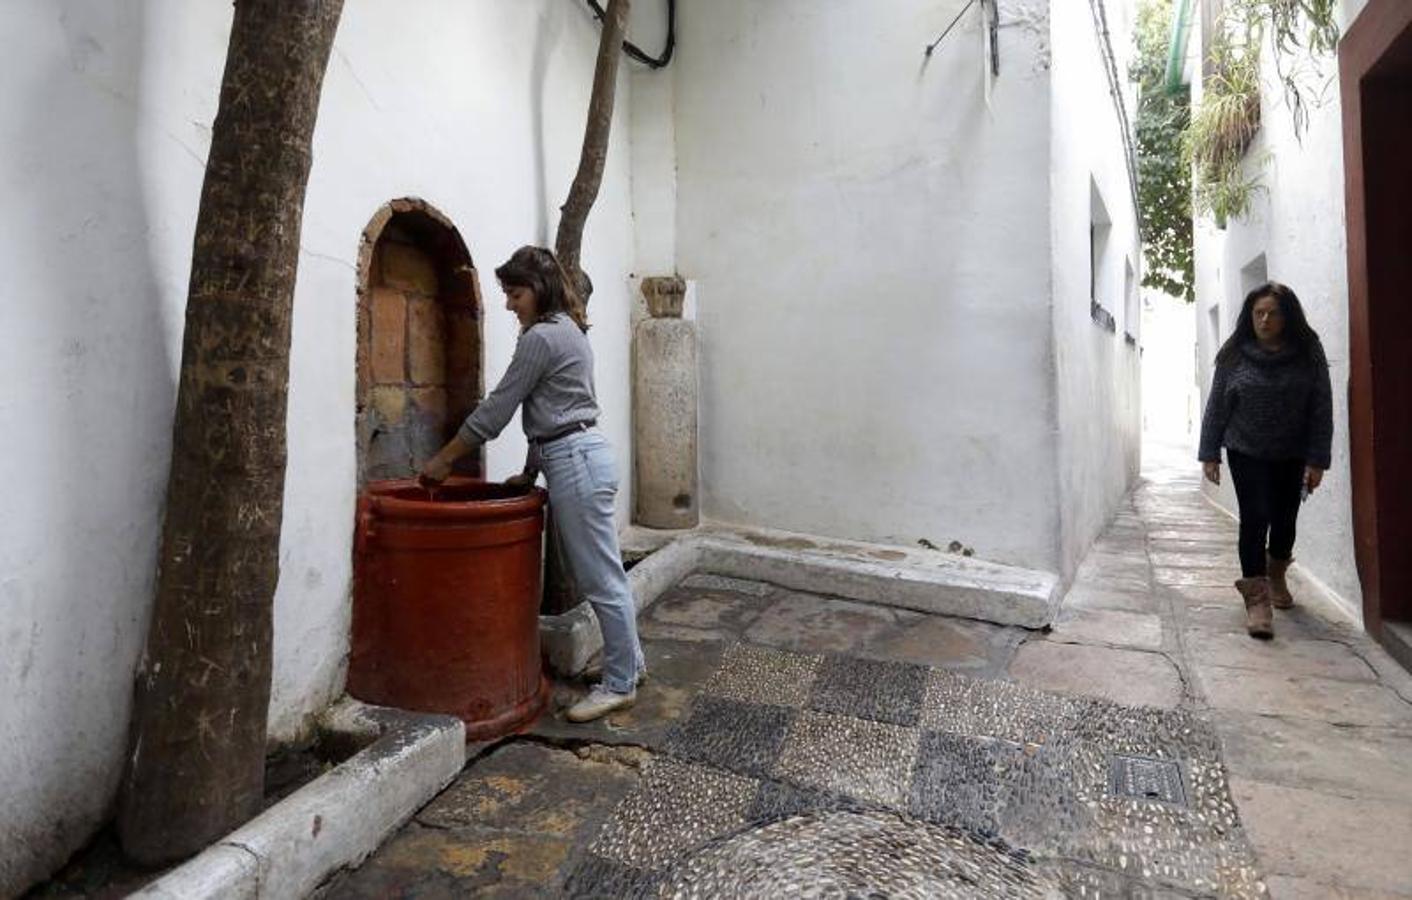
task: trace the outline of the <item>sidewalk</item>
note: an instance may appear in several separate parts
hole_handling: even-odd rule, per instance
[[[480,750],[461,777],[359,869],[329,884],[329,897],[556,896],[759,896],[805,888],[927,897],[1193,896],[1412,897],[1412,678],[1296,580],[1300,608],[1277,615],[1275,640],[1259,643],[1245,636],[1236,579],[1234,524],[1199,495],[1196,466],[1182,454],[1152,447],[1143,481],[1083,564],[1056,627],[1049,634],[862,604],[706,575],[693,575],[647,610],[641,628],[652,674],[635,708],[586,727],[547,715],[533,734]],[[577,686],[560,686],[555,706],[571,703]]]
[[[1121,537],[1121,518],[1086,561],[1083,581],[1065,606],[1078,618],[1054,631],[1056,640],[1098,640],[1084,619],[1103,610],[1126,609],[1162,623],[1164,647],[1184,680],[1187,704],[1214,723],[1222,743],[1233,794],[1273,895],[1279,898],[1412,897],[1412,677],[1296,573],[1292,586],[1300,606],[1276,615],[1276,638],[1264,643],[1244,636],[1242,609],[1230,584],[1240,574],[1235,553],[1235,523],[1200,497],[1197,467],[1171,448],[1148,447],[1143,484],[1133,497],[1136,516],[1146,535],[1153,589],[1146,607],[1132,592],[1127,603],[1104,591],[1123,573],[1124,549],[1135,549]]]

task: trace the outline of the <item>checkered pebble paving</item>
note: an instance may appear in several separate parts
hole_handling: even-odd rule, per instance
[[[979,680],[924,666],[827,654],[799,654],[741,642],[731,646],[655,759],[573,864],[565,889],[573,897],[885,897],[970,898],[1208,896],[1267,897],[1230,795],[1215,733],[1188,711],[1133,707],[1048,693],[1007,682]]]

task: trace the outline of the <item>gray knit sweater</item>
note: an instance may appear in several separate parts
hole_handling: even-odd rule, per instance
[[[497,437],[510,419],[516,407],[523,404],[522,427],[529,438],[546,437],[576,423],[596,420],[599,415],[593,380],[593,356],[587,337],[569,316],[562,313],[535,324],[520,335],[511,362],[499,383],[465,420],[459,431],[462,440],[475,446]]]
[[[1234,360],[1216,368],[1202,424],[1198,460],[1220,462],[1222,446],[1264,460],[1302,460],[1309,466],[1325,470],[1330,466],[1332,434],[1331,388],[1327,364],[1319,353],[1316,361],[1306,360],[1291,346],[1271,354],[1252,341],[1242,344]]]

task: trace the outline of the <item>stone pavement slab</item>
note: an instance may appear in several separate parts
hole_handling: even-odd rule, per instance
[[[1061,615],[1060,621],[1055,623],[1049,639],[1069,643],[1097,644],[1148,650],[1160,650],[1163,645],[1163,627],[1161,615],[1150,613],[1105,609],[1078,609]]]
[[[1197,678],[1207,700],[1213,708],[1261,715],[1302,717],[1334,724],[1399,728],[1412,728],[1412,706],[1380,684],[1369,684],[1222,666],[1197,666]]]
[[[1168,604],[1155,590],[1126,590],[1107,587],[1103,583],[1090,581],[1074,584],[1064,598],[1063,610],[1086,609],[1116,609],[1159,614],[1166,610]]]
[[[1402,803],[1412,809],[1412,769],[1412,730],[1338,726],[1309,719],[1219,712],[1213,718],[1224,747],[1227,765],[1248,780],[1312,790],[1349,797],[1362,797]]]
[[[1172,708],[1180,704],[1183,697],[1182,680],[1175,665],[1163,655],[1151,652],[1035,640],[1022,645],[1010,667],[1010,674],[1018,681],[1035,687],[1081,696],[1098,696],[1118,703]]]
[[[1193,628],[1187,635],[1187,651],[1197,665],[1253,669],[1290,675],[1308,675],[1337,680],[1372,682],[1377,680],[1376,674],[1364,660],[1352,652],[1347,645],[1339,641],[1290,637],[1286,629],[1278,628],[1273,639],[1257,641],[1250,638],[1244,631],[1242,620],[1237,630],[1211,631]]]
[[[914,621],[900,623],[896,629],[882,633],[855,649],[859,655],[939,667],[980,676],[1001,676],[1015,649],[1028,633],[1023,629],[970,620],[935,616],[924,616]]]
[[[1365,890],[1403,893],[1408,888],[1409,850],[1412,846],[1412,806],[1363,798],[1351,799],[1314,791],[1231,778],[1231,790],[1268,870],[1273,874],[1289,875]]]
[[[1395,893],[1384,891],[1348,887],[1296,876],[1276,875],[1266,879],[1272,897],[1282,900],[1407,900],[1412,897],[1412,893]]]
[[[745,631],[745,638],[755,643],[806,652],[846,651],[870,643],[895,631],[898,626],[918,622],[924,614],[791,591],[782,593],[776,601],[757,618],[752,626]]]

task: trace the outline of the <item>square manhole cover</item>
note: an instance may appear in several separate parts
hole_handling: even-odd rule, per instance
[[[1186,807],[1187,801],[1180,766],[1174,761],[1138,756],[1115,755],[1111,757],[1110,774],[1110,791],[1116,796],[1160,802]]]

